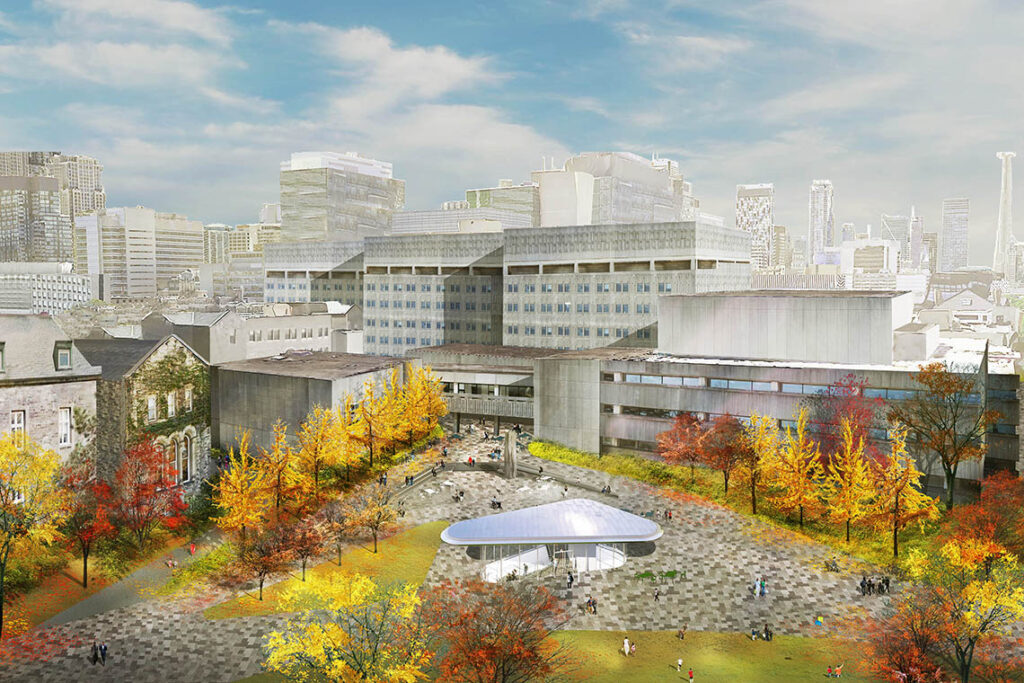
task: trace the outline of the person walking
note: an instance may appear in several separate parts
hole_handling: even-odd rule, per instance
[[[694,674],[691,666],[688,673],[689,677],[689,683],[693,683],[694,679]]]
[[[630,644],[628,636],[624,638],[623,645],[623,649],[625,656],[629,657],[630,651]]]
[[[682,663],[682,659],[681,657],[677,659],[677,671],[681,671]]]
[[[596,598],[592,600],[592,607],[593,613],[596,617],[597,613],[598,602]]]
[[[765,598],[766,594],[766,580],[762,577],[760,584],[760,596]]]
[[[91,652],[90,662],[94,667],[98,663],[99,659],[99,649],[97,643],[94,641]]]
[[[104,667],[107,657],[108,648],[105,642],[100,645],[99,649],[101,661]]]
[[[655,588],[654,593],[654,601],[659,603],[660,599],[660,588]]]

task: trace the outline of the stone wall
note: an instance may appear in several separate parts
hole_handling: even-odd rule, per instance
[[[59,445],[59,408],[71,407],[74,420],[75,408],[79,408],[90,416],[95,415],[97,406],[96,380],[86,380],[32,385],[25,384],[0,388],[0,431],[9,431],[12,411],[21,410],[26,412],[25,423],[28,436],[45,448],[54,450],[66,459],[75,447],[88,437],[73,430],[71,445]]]

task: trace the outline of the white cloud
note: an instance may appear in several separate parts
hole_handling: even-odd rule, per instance
[[[880,96],[899,95],[895,91],[906,84],[909,79],[908,74],[898,73],[869,73],[838,79],[831,77],[824,81],[803,89],[791,92],[766,102],[758,107],[765,118],[783,122],[807,114],[821,114],[827,112],[838,112],[879,106]]]
[[[211,86],[201,86],[199,92],[216,103],[228,107],[250,111],[254,113],[266,114],[277,110],[279,106],[278,102],[259,97],[240,95],[227,92]]]
[[[657,26],[643,23],[625,23],[618,26],[621,33],[633,46],[641,49],[658,72],[675,72],[711,69],[720,65],[733,55],[750,50],[754,44],[748,39],[728,35],[722,36],[692,34],[692,29],[671,24]]]
[[[168,33],[192,36],[211,42],[222,43],[229,41],[232,33],[229,24],[218,12],[204,8],[194,3],[177,0],[36,0],[37,6],[57,12],[67,27],[81,29],[84,25],[105,24],[108,28],[130,23],[134,28],[146,28]]]

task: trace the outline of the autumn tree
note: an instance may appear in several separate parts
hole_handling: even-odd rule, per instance
[[[808,435],[808,410],[802,406],[797,416],[795,428],[788,428],[774,460],[768,463],[767,477],[770,482],[770,496],[774,505],[786,513],[798,511],[799,527],[803,529],[806,511],[819,508],[820,502],[820,491],[824,475],[817,443]]]
[[[870,514],[877,527],[891,531],[894,559],[899,556],[899,532],[915,521],[921,522],[938,516],[934,500],[920,490],[921,473],[906,450],[906,430],[900,425],[891,430],[891,452],[879,461],[873,461],[871,471],[875,497]]]
[[[868,655],[866,659],[873,673],[882,680],[893,683],[932,683],[943,680],[940,656],[945,646],[940,635],[948,618],[920,586],[911,586],[891,602],[887,613],[880,617],[868,619],[863,630]]]
[[[61,533],[82,557],[82,588],[88,588],[88,560],[94,544],[102,539],[115,536],[117,531],[113,523],[113,516],[108,506],[111,495],[109,485],[95,476],[94,464],[89,460],[78,462],[69,462],[64,465],[61,472],[60,484],[66,496],[67,504],[66,515],[60,528]]]
[[[872,461],[880,452],[876,440],[872,438],[872,432],[883,424],[885,413],[885,405],[881,398],[868,396],[869,387],[866,380],[853,374],[848,374],[827,387],[824,392],[811,397],[808,402],[811,408],[809,416],[810,426],[809,432],[818,443],[820,452],[827,454],[838,451],[842,445],[842,425],[845,420],[851,427],[855,438],[863,444],[866,457]]]
[[[984,409],[984,390],[971,375],[952,371],[939,361],[924,366],[913,378],[922,388],[909,399],[891,404],[889,411],[890,421],[906,425],[914,447],[927,462],[940,464],[946,480],[946,510],[952,509],[957,471],[961,463],[981,458],[985,452],[984,435],[988,427],[1000,419],[997,412]]]
[[[841,439],[839,450],[833,454],[826,466],[824,484],[828,515],[833,522],[845,524],[847,542],[849,542],[851,524],[867,516],[870,510],[873,491],[868,462],[864,455],[863,442],[855,436],[855,429],[852,423],[844,421],[841,427]]]
[[[958,506],[946,517],[943,532],[949,535],[974,536],[989,540],[1005,548],[1020,558],[1024,552],[1024,479],[1009,471],[1000,471],[981,480],[979,498],[971,503]]]
[[[308,561],[322,552],[327,541],[327,536],[322,524],[315,517],[310,517],[301,521],[290,530],[289,537],[289,543],[296,558],[300,561],[302,581],[306,580],[306,569]]]
[[[569,651],[551,636],[569,622],[569,616],[555,596],[543,587],[522,584],[490,583],[475,578],[459,581],[445,581],[428,592],[424,598],[425,620],[444,645],[439,665],[441,681],[476,683],[484,681],[498,683],[524,683],[530,681],[551,679],[567,672],[571,660]]]
[[[249,454],[250,442],[250,434],[246,430],[239,440],[237,453],[234,449],[229,450],[228,465],[214,485],[214,502],[222,512],[216,523],[222,528],[239,534],[239,540],[244,543],[248,528],[259,532],[265,526],[272,493],[268,479],[268,472]]]
[[[430,371],[429,367],[417,366],[410,369],[408,380],[402,389],[402,415],[400,431],[404,433],[403,442],[407,448],[411,448],[415,441],[430,434],[436,426],[440,418],[447,414],[447,407],[442,394],[440,379]]]
[[[681,413],[674,418],[671,428],[657,435],[657,453],[668,463],[674,465],[689,465],[691,473],[691,483],[695,481],[695,469],[701,451],[703,440],[708,434],[704,421],[692,413]]]
[[[761,479],[763,473],[771,468],[778,455],[781,440],[776,419],[754,413],[750,419],[750,423],[744,427],[744,436],[739,449],[738,470],[749,480],[752,514],[757,514],[757,491],[762,484]]]
[[[283,536],[275,531],[268,531],[260,534],[241,547],[235,568],[240,571],[244,578],[257,580],[259,590],[259,600],[262,601],[263,591],[266,579],[286,571],[290,563],[295,557],[292,547]]]
[[[938,631],[944,657],[949,660],[962,683],[969,683],[976,650],[986,642],[1007,635],[1012,625],[1024,616],[1024,573],[1016,556],[990,540],[967,536],[950,538],[937,552],[912,551],[906,563],[911,577],[920,583],[926,605],[943,619]]]
[[[744,454],[745,443],[743,425],[737,418],[729,414],[716,417],[710,424],[707,435],[701,442],[697,454],[700,463],[723,474],[724,492],[728,496],[728,487],[731,475],[739,465]]]
[[[60,457],[54,452],[43,448],[23,434],[3,433],[0,437],[0,634],[2,634],[8,564],[14,547],[23,542],[51,543],[56,537],[57,529],[67,512],[67,495],[59,484]]]
[[[321,473],[325,467],[334,463],[339,447],[339,434],[337,414],[334,410],[316,405],[301,426],[298,434],[299,448],[295,455],[299,471],[302,476],[303,488],[306,494],[319,499]]]
[[[378,586],[371,578],[362,575],[340,572],[312,580],[284,593],[280,601],[288,611],[302,611],[299,617],[289,620],[283,630],[270,633],[267,642],[268,656],[264,666],[293,680],[321,680],[354,683],[362,681],[411,681],[426,678],[424,671],[432,658],[427,632],[421,625],[416,587],[411,585]]]
[[[183,514],[187,507],[183,500],[181,487],[174,486],[176,471],[163,452],[147,435],[126,449],[122,460],[114,475],[111,485],[110,505],[119,523],[131,532],[139,548],[144,547],[151,537],[154,530],[161,525],[173,530],[186,522]]]
[[[261,448],[259,450],[258,466],[263,473],[266,484],[273,497],[275,510],[280,510],[282,502],[291,485],[295,463],[294,454],[287,441],[287,426],[281,419],[273,425],[274,441],[269,450]]]
[[[343,548],[348,539],[350,528],[348,523],[346,506],[339,501],[331,501],[322,508],[319,514],[321,525],[325,535],[325,542],[333,544],[336,550],[338,565],[341,566]]]
[[[367,485],[346,500],[346,523],[349,529],[356,531],[364,531],[370,534],[373,540],[373,553],[377,552],[379,537],[394,528],[397,517],[397,510],[390,504],[394,493],[388,486],[380,482],[374,482]]]
[[[367,461],[368,469],[372,471],[375,465],[375,457],[379,455],[379,448],[385,444],[393,406],[389,402],[389,396],[386,390],[380,391],[375,380],[371,379],[365,382],[362,396],[359,401],[355,412],[357,420],[352,429],[352,434],[363,446]]]

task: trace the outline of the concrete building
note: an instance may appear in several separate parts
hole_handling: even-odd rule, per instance
[[[405,372],[402,359],[349,354],[321,352],[292,352],[271,357],[220,364],[212,368],[211,386],[214,445],[222,450],[234,446],[244,430],[251,433],[253,447],[270,448],[274,440],[273,426],[279,421],[284,422],[293,441],[308,413],[316,406],[333,407],[342,402],[346,395],[361,396],[364,383],[370,380],[380,383],[387,378],[393,369],[399,369],[401,379]]]
[[[903,215],[891,215],[882,213],[881,217],[880,230],[880,238],[892,241],[898,245],[899,251],[899,259],[901,266],[909,266],[910,254],[911,217]]]
[[[226,261],[221,263],[201,264],[198,273],[198,288],[215,300],[225,299],[240,302],[260,302],[264,301],[265,281],[265,263],[261,253],[253,252],[242,254],[236,254]]]
[[[391,164],[363,157],[355,153],[306,152],[292,154],[290,160],[281,163],[280,182],[282,240],[358,240],[366,236],[390,234],[392,213],[403,208],[405,201],[405,182],[394,178]]]
[[[924,232],[922,236],[922,256],[921,267],[926,269],[933,273],[939,269],[940,265],[939,248],[939,234],[934,232]]]
[[[529,215],[516,211],[491,207],[474,208],[462,207],[452,207],[439,210],[395,212],[392,217],[392,235],[435,233],[491,232],[511,227],[531,227],[534,223]]]
[[[66,155],[59,152],[0,152],[0,176],[42,176],[56,178],[59,186],[61,213],[69,218],[69,224],[74,221],[72,217],[105,210],[106,196],[102,181],[103,166],[94,158],[82,155]]]
[[[324,301],[339,301],[345,304],[363,306],[363,254],[364,246],[362,241],[301,241],[266,244],[264,248],[264,268],[265,290],[264,301],[268,303],[294,303]]]
[[[102,377],[97,387],[97,475],[108,480],[114,475],[126,447],[144,433],[150,434],[176,472],[173,481],[166,481],[166,485],[182,487],[186,496],[195,496],[215,469],[210,454],[210,407],[208,367],[196,353],[178,338],[172,335],[159,340],[115,339],[79,340],[75,343],[89,363],[102,367]]]
[[[0,261],[34,261],[59,262],[72,260],[73,249],[70,220],[61,211],[61,198],[59,182],[56,178],[20,176],[0,176]]]
[[[70,309],[89,302],[92,298],[92,286],[89,276],[72,273],[72,263],[0,262],[0,314],[22,313],[27,314],[54,313]]]
[[[812,181],[809,196],[808,223],[808,231],[807,242],[808,246],[807,259],[807,264],[817,264],[826,247],[836,247],[835,232],[835,220],[833,202],[834,192],[832,182],[826,179]]]
[[[750,235],[742,231],[697,221],[693,222],[571,226],[506,230],[504,234],[503,345],[572,349],[594,348],[611,344],[655,345],[659,297],[667,294],[748,289],[750,282]]]
[[[500,344],[502,339],[502,255],[507,233],[461,233],[367,238],[364,257],[365,349],[370,354],[401,355],[411,348],[454,342],[486,344]]]
[[[895,240],[864,237],[849,241],[844,241],[840,246],[840,272],[851,275],[855,272],[870,273],[895,273],[899,271],[900,246]]]
[[[538,185],[540,200],[540,226],[602,224],[630,224],[648,222],[666,222],[695,220],[699,203],[692,195],[692,187],[683,177],[676,162],[668,159],[654,158],[650,160],[631,153],[619,152],[587,152],[568,159],[561,169],[545,168],[532,174],[533,181]]]
[[[94,417],[96,413],[96,392],[101,370],[87,361],[75,344],[49,316],[25,315],[0,315],[0,417],[3,421],[1,431],[27,436],[45,448],[53,450],[66,459],[77,446],[84,445],[91,436],[78,421],[78,417]]]
[[[774,249],[774,184],[769,183],[752,185],[736,185],[736,228],[751,233],[751,265],[753,270],[767,270],[777,264],[773,261]]]
[[[663,353],[694,358],[741,358],[755,360],[785,359],[804,362],[863,364],[891,364],[893,360],[892,330],[911,322],[913,317],[913,302],[910,293],[842,291],[824,292],[802,291],[748,291],[664,296],[660,303],[658,350]]]
[[[968,265],[968,237],[970,200],[964,197],[944,199],[942,203],[942,215],[941,254],[937,270],[943,272],[952,272]]]
[[[784,226],[775,225],[772,229],[772,255],[770,261],[774,269],[783,272],[792,269],[794,257],[794,247],[789,235],[788,229]]]
[[[76,272],[104,276],[104,300],[130,300],[156,296],[158,291],[166,288],[185,270],[198,272],[204,261],[204,232],[202,223],[174,213],[163,213],[144,207],[111,208],[102,213],[77,217],[75,223],[76,243],[80,246],[76,251]]]
[[[532,182],[515,185],[512,180],[502,179],[497,187],[465,190],[466,199],[469,209],[486,208],[516,213],[528,220],[530,226],[540,226],[540,197],[538,185]]]
[[[849,241],[856,238],[856,231],[854,223],[850,222],[843,222],[841,228],[841,233],[840,237],[842,242]]]

